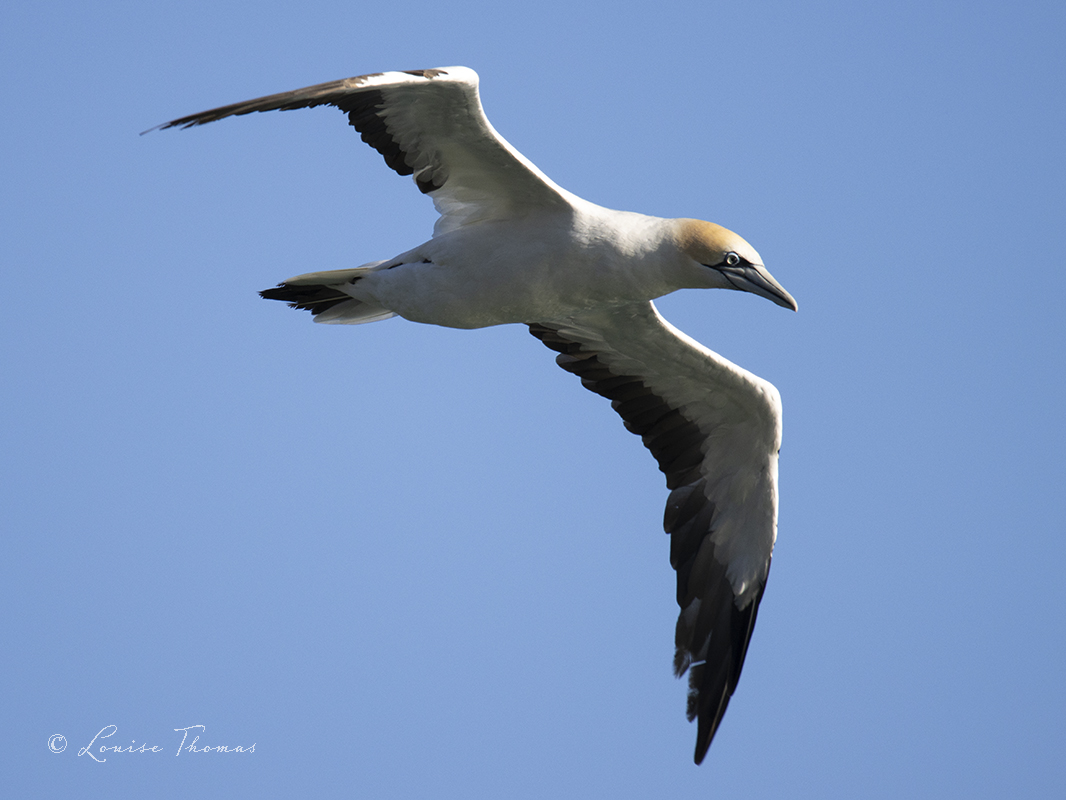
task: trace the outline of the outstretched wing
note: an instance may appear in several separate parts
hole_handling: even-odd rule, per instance
[[[412,175],[421,192],[429,194],[441,216],[435,228],[436,235],[466,224],[489,219],[510,218],[537,211],[569,208],[571,195],[556,185],[494,130],[483,111],[478,92],[478,75],[466,67],[443,68],[364,75],[246,101],[179,118],[155,129],[198,126],[227,117],[262,111],[296,109],[327,105],[343,110],[364,141],[380,152],[389,166],[401,175]]]
[[[698,720],[695,762],[702,762],[737,685],[770,565],[777,524],[777,466],[781,435],[781,402],[776,388],[700,345],[665,321],[651,303],[641,303],[530,326],[531,333],[560,354],[556,360],[562,368],[579,376],[586,388],[608,398],[630,431],[640,435],[666,475],[669,494],[663,527],[671,535],[670,560],[677,573],[677,600],[681,610],[676,629],[675,674],[689,673],[688,718]]]

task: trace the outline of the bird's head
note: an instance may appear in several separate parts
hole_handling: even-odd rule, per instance
[[[766,298],[779,305],[794,310],[798,309],[796,301],[770,274],[763,265],[761,257],[743,238],[729,230],[713,223],[692,219],[678,219],[674,233],[676,243],[682,253],[701,267],[699,285],[714,288],[723,288],[747,291]]]

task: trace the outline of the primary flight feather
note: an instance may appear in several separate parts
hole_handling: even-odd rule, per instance
[[[347,269],[300,275],[260,294],[311,312],[316,322],[356,324],[395,317],[463,329],[518,322],[558,354],[558,365],[580,377],[585,387],[609,399],[629,430],[639,435],[665,474],[669,491],[663,527],[670,535],[670,561],[677,573],[676,675],[689,674],[688,718],[698,720],[695,762],[702,762],[737,684],[767,578],[777,529],[777,477],[781,432],[781,402],[776,388],[697,343],[662,319],[651,300],[681,288],[716,288],[749,291],[795,311],[796,302],[765,269],[757,252],[740,236],[715,224],[691,219],[666,219],[602,208],[560,188],[494,131],[480,104],[477,74],[463,66],[359,76],[247,101],[176,119],[159,128],[196,126],[234,115],[328,105],[346,112],[349,122],[398,174],[410,175],[440,213],[431,239],[393,258]]]

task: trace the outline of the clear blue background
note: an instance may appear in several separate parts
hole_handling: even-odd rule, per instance
[[[1066,11],[1061,3],[838,2],[442,3],[64,3],[8,1],[0,9],[2,258],[2,665],[0,778],[9,797],[597,797],[998,798],[1066,795],[1064,652],[1064,279]],[[522,327],[457,332],[392,320],[358,328],[320,326],[255,292],[293,274],[386,258],[429,237],[432,205],[382,164],[332,109],[256,115],[189,131],[136,134],[160,122],[212,106],[365,72],[453,65],[478,69],[488,114],[499,131],[565,188],[609,207],[712,219],[745,235],[801,306],[798,315],[740,293],[681,292],[660,305],[678,327],[779,386],[785,405],[779,545],[742,680],[704,766],[691,765],[695,728],[683,720],[685,686],[670,675],[675,604],[661,517],[666,492],[654,462],[601,399],[583,390]],[[164,753],[110,755],[103,765],[75,754],[109,723],[119,728],[109,743],[162,746]],[[184,725],[206,725],[200,744],[256,745],[253,755],[174,754]],[[70,742],[60,755],[46,747],[55,732]]]

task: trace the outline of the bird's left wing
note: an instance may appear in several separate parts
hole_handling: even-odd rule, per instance
[[[695,760],[701,763],[738,682],[768,572],[777,528],[777,466],[781,437],[781,403],[776,388],[697,343],[665,321],[650,301],[529,326],[533,335],[561,354],[556,359],[562,368],[579,376],[586,388],[608,398],[630,431],[640,435],[664,472],[670,491],[663,525],[671,537],[670,560],[677,573],[677,600],[681,610],[676,629],[675,673],[679,676],[689,671],[688,719],[699,719]]]
[[[498,134],[487,119],[479,98],[477,73],[465,67],[442,68],[363,75],[245,101],[182,117],[161,125],[157,129],[197,126],[232,116],[264,111],[296,109],[327,105],[343,110],[363,140],[382,154],[388,166],[402,175],[413,175],[419,190],[430,195],[442,216],[435,228],[436,235],[466,224],[491,219],[512,218],[539,211],[569,209],[571,197]]]

